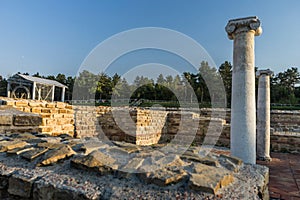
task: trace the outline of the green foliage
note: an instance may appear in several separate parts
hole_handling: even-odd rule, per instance
[[[230,62],[226,61],[217,69],[210,67],[207,61],[200,62],[198,73],[184,72],[181,76],[177,75],[173,77],[169,75],[165,77],[163,74],[160,74],[155,81],[143,76],[137,76],[131,85],[126,79],[117,74],[110,76],[104,73],[95,74],[85,70],[80,73],[76,78],[71,76],[67,77],[60,73],[55,76],[51,75],[47,76],[41,76],[38,71],[32,76],[55,80],[67,86],[65,99],[68,100],[88,100],[93,99],[92,104],[103,105],[111,105],[110,99],[113,98],[117,100],[115,104],[120,105],[124,105],[124,100],[130,98],[130,102],[134,102],[143,99],[140,103],[140,106],[150,107],[156,104],[166,107],[180,107],[179,102],[186,102],[184,106],[189,107],[193,102],[198,102],[200,107],[211,107],[211,99],[220,99],[222,84],[224,85],[226,94],[227,106],[230,107],[231,100],[232,72],[232,66]],[[300,80],[300,74],[297,67],[291,67],[285,71],[277,74],[271,77],[270,85],[271,89],[271,103],[276,104],[271,107],[275,109],[299,109],[300,101],[300,87],[298,87]],[[6,96],[7,81],[0,76],[0,96]],[[58,87],[55,92],[59,99],[62,91]],[[257,92],[258,81],[256,77],[256,90]],[[222,83],[218,82],[221,77]],[[27,72],[23,74],[29,75]],[[258,71],[256,66],[255,71]]]

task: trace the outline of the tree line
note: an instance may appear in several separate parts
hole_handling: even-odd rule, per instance
[[[56,75],[43,76],[38,73],[31,75],[33,76],[57,81],[69,87],[64,98],[67,100],[78,100],[83,99],[108,100],[112,98],[129,98],[133,100],[145,99],[155,101],[178,101],[180,96],[181,100],[188,102],[198,102],[204,105],[209,105],[212,97],[209,93],[213,88],[208,89],[205,78],[209,77],[213,83],[215,78],[216,80],[221,77],[223,82],[226,93],[227,106],[230,107],[231,97],[232,73],[232,66],[230,62],[226,61],[220,65],[218,69],[211,67],[207,62],[203,61],[200,65],[197,73],[185,72],[183,74],[174,76],[160,74],[156,80],[143,76],[137,76],[131,84],[126,79],[117,74],[110,76],[104,73],[95,74],[86,70],[81,72],[77,77],[67,76],[60,73]],[[300,88],[298,85],[300,82],[300,75],[297,67],[292,67],[284,71],[272,75],[270,80],[271,94],[271,103],[290,104],[300,104]],[[0,96],[6,96],[7,80],[0,75]],[[259,82],[256,77],[256,88]],[[215,89],[222,86],[214,85]],[[58,95],[61,91],[56,91]],[[23,74],[29,75],[27,72]]]

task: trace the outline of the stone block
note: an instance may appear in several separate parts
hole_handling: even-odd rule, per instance
[[[31,112],[34,113],[40,114],[41,113],[41,109],[43,108],[37,107],[33,107],[32,109],[31,107]]]
[[[13,121],[13,115],[8,113],[1,113],[0,116],[0,125],[4,125],[6,126],[8,125],[12,125]]]
[[[13,195],[19,196],[25,198],[29,198],[31,197],[31,193],[34,181],[37,178],[35,177],[28,176],[24,175],[14,174],[9,178],[9,183],[8,192]]]
[[[18,148],[22,148],[26,146],[27,145],[29,144],[25,142],[20,140],[15,140],[17,141],[1,141],[0,144],[0,152],[2,152]]]
[[[42,127],[41,125],[38,129],[39,132],[45,133],[49,133],[53,131],[53,128],[52,127],[44,126]]]
[[[46,106],[46,108],[55,108],[56,104],[55,106],[55,103],[47,103]]]
[[[30,101],[28,105],[31,107],[39,107],[41,105],[39,104],[41,103],[37,102]]]
[[[48,151],[48,148],[31,148],[31,150],[24,152],[20,154],[22,158],[26,159],[27,160],[31,161],[36,158],[44,154]]]
[[[56,106],[57,108],[61,108],[61,109],[66,107],[67,104],[62,102],[56,102]]]
[[[55,149],[51,150],[45,154],[44,159],[39,165],[46,166],[44,165],[49,165],[55,163],[60,160],[63,159],[64,159],[73,155],[77,153],[69,146],[67,145],[63,145],[65,146]]]
[[[20,107],[24,107],[28,106],[28,101],[16,101],[15,104],[15,106]]]
[[[111,173],[114,170],[118,169],[118,166],[114,163],[116,163],[116,160],[108,155],[96,150],[86,156],[77,157],[72,159],[71,162],[71,166],[80,169],[89,170],[98,172],[102,175]]]
[[[16,126],[38,126],[42,124],[42,119],[39,115],[29,114],[17,114],[15,115],[13,121],[14,119],[13,124]]]

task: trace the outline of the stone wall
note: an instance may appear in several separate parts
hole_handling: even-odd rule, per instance
[[[3,113],[0,119],[0,130],[2,133],[11,131],[22,132],[37,132],[46,133],[53,136],[60,135],[65,133],[78,138],[93,137],[97,136],[103,139],[108,139],[118,141],[124,141],[142,145],[149,145],[157,143],[169,142],[175,138],[182,138],[183,140],[195,136],[193,144],[198,145],[202,144],[205,138],[205,144],[215,143],[219,146],[223,146],[230,147],[230,109],[223,110],[219,109],[215,110],[212,117],[212,109],[201,109],[199,114],[193,113],[193,110],[175,111],[169,111],[148,109],[126,108],[113,108],[101,106],[97,107],[91,106],[72,106],[68,104],[60,102],[52,102],[29,100],[23,100],[0,97],[0,105],[5,105],[20,111],[35,114],[39,114],[41,121],[41,125],[23,127],[16,125],[18,122],[12,120],[17,120],[19,115],[13,115],[13,119],[8,119]],[[285,111],[271,110],[271,151],[296,152],[300,152],[300,111]],[[191,130],[195,123],[199,125],[197,130]],[[185,124],[181,124],[181,117],[186,117]],[[206,138],[208,127],[210,127],[211,133]],[[225,115],[225,120],[217,118]],[[220,136],[213,134],[222,132]],[[183,126],[179,131],[180,125]]]
[[[16,109],[12,108],[8,106],[0,106],[0,132],[3,133],[18,133],[33,132],[37,132],[39,131],[39,127],[42,122],[42,119],[39,115],[31,113],[22,112]]]
[[[60,102],[52,102],[33,100],[24,100],[1,97],[0,100],[0,105],[5,105],[16,109],[20,111],[38,114],[42,117],[42,122],[39,127],[38,132],[45,133],[55,136],[62,134],[68,134],[72,136],[74,135],[74,112],[72,106],[66,103]]]
[[[161,136],[166,119],[167,113],[162,111],[148,110],[132,108],[113,108],[101,106],[97,107],[89,106],[74,106],[75,114],[75,125],[76,129],[75,133],[76,137],[80,138],[89,137],[94,137],[96,136],[102,139],[107,138],[111,140],[118,141],[124,141],[134,143],[140,145],[149,145],[158,143]]]
[[[190,120],[193,124],[187,125],[181,124],[181,120],[182,114],[187,115],[184,111],[183,113],[176,111],[178,112],[172,112],[168,113],[166,122],[164,130],[164,133],[160,142],[169,142],[177,135],[179,130],[181,130],[179,134],[192,134],[189,132],[194,132],[194,137],[193,145],[199,145],[203,144],[205,138],[205,144],[210,145],[216,144],[219,146],[224,146],[229,147],[230,141],[230,125],[226,124],[226,120],[215,118],[204,117],[201,115],[195,116],[190,116]],[[191,127],[198,129],[196,130],[191,130]],[[198,127],[195,123],[198,123]]]

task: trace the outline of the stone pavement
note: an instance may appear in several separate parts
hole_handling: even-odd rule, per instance
[[[294,200],[300,200],[300,155],[284,153],[271,153],[272,161],[268,163],[264,161],[257,161],[257,165],[258,164],[264,165],[269,167],[270,171],[269,191],[271,199]]]

